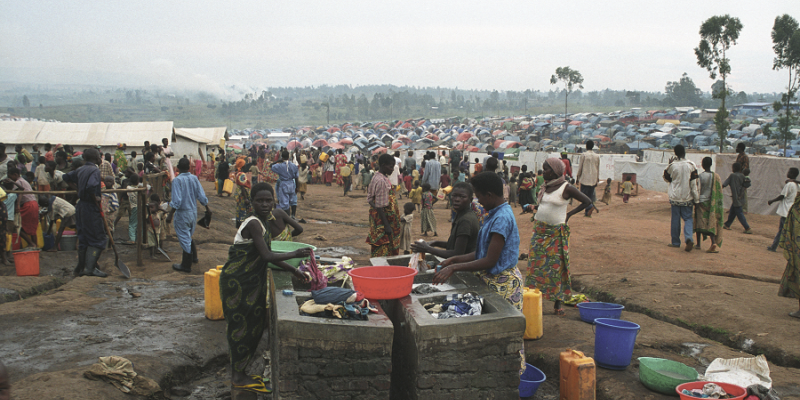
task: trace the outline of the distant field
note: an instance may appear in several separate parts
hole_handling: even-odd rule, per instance
[[[279,128],[309,125],[323,125],[327,124],[325,108],[315,109],[309,106],[303,106],[297,103],[284,110],[270,110],[266,113],[256,110],[248,110],[244,112],[233,112],[229,115],[223,107],[210,108],[205,104],[192,104],[161,106],[153,104],[131,104],[113,103],[75,104],[35,107],[14,107],[0,108],[0,112],[8,112],[14,115],[42,119],[52,119],[64,122],[122,122],[145,121],[174,121],[175,126],[188,128],[201,127],[225,126],[231,129],[258,128]],[[419,118],[444,118],[456,116],[472,118],[495,115],[513,115],[553,113],[563,112],[563,105],[530,107],[526,110],[510,110],[504,109],[494,110],[490,113],[467,113],[462,110],[425,110],[413,107],[406,111],[366,118],[357,116],[355,112],[342,108],[332,107],[330,123],[335,124],[358,121],[371,121]],[[620,107],[598,107],[577,105],[570,105],[569,112],[607,112],[620,109]]]

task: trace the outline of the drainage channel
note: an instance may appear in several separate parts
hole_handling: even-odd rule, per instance
[[[726,333],[716,331],[713,327],[687,323],[679,319],[668,316],[625,299],[618,298],[611,293],[602,290],[582,283],[577,279],[573,279],[574,287],[582,287],[581,291],[591,295],[596,301],[616,303],[624,305],[626,311],[635,312],[691,331],[704,338],[716,341],[730,348],[756,356],[762,354],[771,362],[778,366],[790,368],[800,368],[800,359],[795,358],[779,348],[769,346],[757,345],[754,340],[738,334],[732,338]]]

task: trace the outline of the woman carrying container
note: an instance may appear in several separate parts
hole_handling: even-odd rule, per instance
[[[455,184],[450,195],[453,208],[455,215],[452,222],[450,235],[447,241],[415,242],[411,244],[412,251],[419,253],[429,253],[439,257],[446,258],[471,253],[475,251],[477,244],[478,234],[480,227],[480,223],[475,213],[471,207],[471,203],[473,196],[473,190],[471,185],[465,182]]]
[[[382,154],[378,160],[378,173],[372,178],[367,191],[367,199],[370,206],[369,215],[369,233],[366,241],[371,247],[371,257],[390,256],[399,255],[401,229],[400,222],[400,216],[397,206],[395,190],[388,177],[394,172],[395,158],[388,154]]]
[[[275,198],[272,186],[266,183],[259,183],[253,187],[250,194],[254,215],[246,219],[240,226],[229,250],[228,259],[221,272],[220,279],[220,291],[224,315],[227,323],[227,337],[231,362],[233,399],[238,391],[245,391],[259,393],[270,393],[271,389],[265,386],[263,378],[246,374],[246,369],[254,356],[269,316],[267,268],[268,263],[292,273],[299,281],[307,281],[307,276],[283,261],[293,258],[310,256],[310,248],[305,248],[287,253],[273,253],[270,247],[271,237],[268,218],[275,204]]]
[[[562,302],[571,296],[571,283],[569,271],[569,241],[570,231],[567,222],[571,216],[583,210],[592,204],[589,198],[567,182],[564,173],[565,164],[556,157],[545,159],[543,167],[544,187],[539,191],[537,208],[529,204],[523,205],[523,210],[530,211],[537,209],[534,219],[533,231],[528,259],[528,272],[525,284],[531,288],[539,288],[545,298],[555,300],[554,311],[555,315],[564,316]],[[582,203],[567,213],[567,206],[573,197]]]
[[[243,166],[245,165],[245,160],[241,158],[238,158],[235,163],[236,172],[235,177],[235,182],[237,186],[236,192],[234,196],[236,205],[236,227],[238,228],[248,215],[251,214],[252,210],[250,203],[248,192],[251,186],[250,182],[243,170]]]

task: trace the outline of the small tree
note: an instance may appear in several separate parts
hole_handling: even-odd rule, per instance
[[[794,119],[791,111],[790,102],[795,98],[800,82],[800,28],[798,22],[787,14],[775,18],[771,35],[773,42],[773,49],[776,55],[773,64],[773,69],[776,70],[785,68],[789,70],[789,82],[786,93],[782,95],[781,101],[777,101],[773,104],[774,110],[779,111],[784,108],[785,114],[777,119],[780,136],[784,141],[784,156],[786,156],[788,141],[791,137],[790,127]]]
[[[714,92],[714,97],[721,99],[721,104],[714,118],[715,123],[720,140],[720,152],[723,151],[728,129],[730,125],[727,119],[729,115],[725,106],[725,101],[728,94],[726,79],[731,71],[729,60],[726,55],[731,46],[735,45],[743,25],[738,18],[727,15],[721,16],[714,16],[708,19],[701,25],[699,33],[701,37],[699,45],[694,51],[698,61],[698,65],[708,70],[711,79],[716,79],[718,73],[722,80],[722,89]]]
[[[560,81],[565,84],[565,118],[567,114],[568,95],[574,90],[572,89],[577,86],[578,89],[583,89],[582,82],[583,84],[584,79],[579,71],[571,69],[568,65],[565,67],[560,67],[556,69],[556,74],[552,75],[550,79],[550,84],[556,84]]]

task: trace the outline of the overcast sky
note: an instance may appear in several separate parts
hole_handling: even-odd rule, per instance
[[[2,0],[0,4],[0,82],[87,84],[199,89],[225,96],[230,86],[255,88],[281,86],[386,84],[508,90],[551,89],[549,78],[558,66],[569,66],[583,73],[586,91],[605,89],[663,91],[667,81],[676,81],[685,71],[704,92],[713,82],[697,64],[693,49],[699,43],[699,27],[706,18],[726,13],[739,18],[744,26],[737,45],[729,52],[733,72],[728,81],[735,91],[758,92],[780,92],[786,87],[787,71],[772,71],[773,54],[770,33],[775,17],[787,13],[800,20],[799,0],[737,1],[466,1],[329,1],[271,1],[259,0],[213,1],[74,0],[70,1]]]

